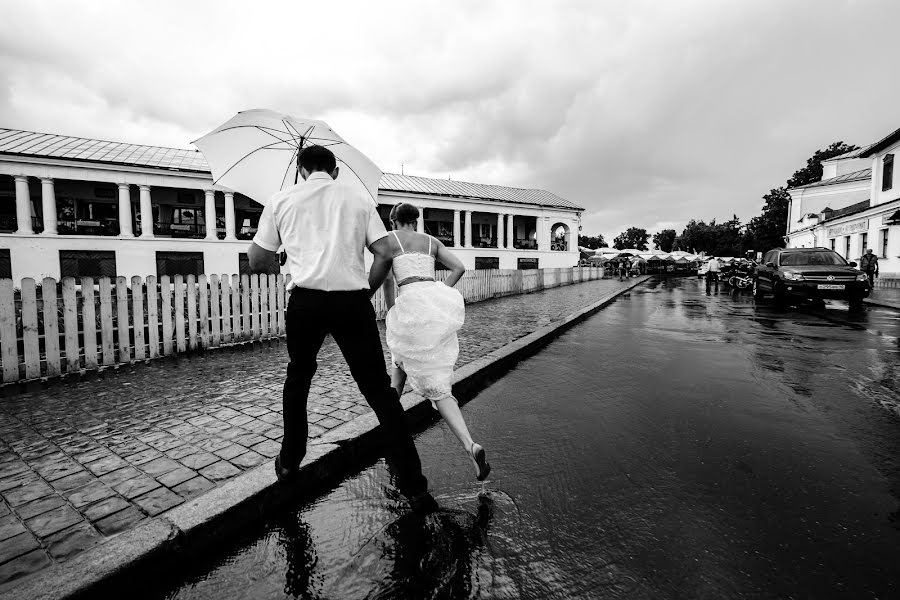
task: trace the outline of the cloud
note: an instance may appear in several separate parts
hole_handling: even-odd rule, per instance
[[[653,231],[665,225],[679,229],[690,218],[749,218],[759,212],[762,194],[784,182],[814,151],[837,139],[863,145],[896,128],[887,62],[900,6],[890,1],[705,1],[602,3],[587,1],[336,2],[324,4],[274,2],[255,7],[239,2],[27,2],[5,6],[0,35],[0,126],[178,147],[183,147],[242,108],[267,107],[324,119],[387,170],[481,182],[549,189],[585,207],[584,233],[612,237],[633,224]]]

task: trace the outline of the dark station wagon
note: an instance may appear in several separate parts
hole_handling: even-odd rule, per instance
[[[789,248],[770,250],[757,268],[753,286],[754,297],[760,299],[768,294],[772,295],[776,304],[785,305],[793,301],[822,301],[826,299],[840,299],[848,301],[851,311],[861,308],[863,300],[869,295],[870,288],[867,276],[856,269],[856,263],[847,261],[835,251],[824,248]]]

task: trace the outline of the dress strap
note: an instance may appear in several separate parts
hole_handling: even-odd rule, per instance
[[[392,232],[395,238],[395,239],[400,247],[401,251],[401,253],[405,253],[405,251],[400,241],[396,231],[392,231]]]

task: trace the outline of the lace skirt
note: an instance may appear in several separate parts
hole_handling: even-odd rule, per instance
[[[407,284],[402,287],[394,305],[386,315],[386,340],[392,356],[392,361],[406,372],[412,389],[427,399],[434,401],[451,394],[452,375],[459,351],[457,332],[463,324],[465,313],[463,297],[457,290],[442,283],[425,281]]]

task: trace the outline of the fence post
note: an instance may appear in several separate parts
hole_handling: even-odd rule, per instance
[[[37,308],[36,287],[34,279],[25,277],[22,281],[21,290],[23,339],[26,379],[40,378],[41,374]]]
[[[55,279],[47,277],[42,280],[43,318],[44,342],[46,369],[47,377],[59,376],[61,372],[57,302],[57,283]]]
[[[0,279],[0,356],[2,360],[4,382],[11,382],[19,379],[18,353],[15,300],[15,294],[12,279]]]
[[[221,297],[219,285],[219,277],[216,273],[209,276],[209,288],[211,327],[211,335],[210,346],[215,347],[220,346],[220,301]]]
[[[245,339],[245,334],[248,329],[248,322],[249,315],[244,314],[241,309],[242,305],[247,305],[249,298],[247,290],[249,283],[249,279],[246,275],[242,276],[235,274],[232,277],[232,315],[234,320],[233,331],[235,341]]]
[[[162,319],[163,349],[163,355],[167,356],[173,354],[173,330],[172,291],[170,279],[168,275],[163,275],[160,279],[160,287]]]
[[[201,274],[198,278],[199,306],[200,347],[204,349],[209,348],[209,297],[207,285],[207,279],[205,274]]]
[[[155,276],[151,275],[146,278],[147,300],[147,323],[149,358],[155,358],[159,357],[159,325],[158,288]]]
[[[66,368],[66,372],[71,373],[77,372],[80,367],[80,357],[78,331],[78,322],[77,299],[75,284],[75,279],[72,277],[66,277],[62,279],[62,294],[64,309],[64,323]]]
[[[250,339],[258,339],[260,336],[259,311],[259,277],[256,273],[249,275],[250,289],[250,314],[251,332]],[[245,313],[247,309],[245,306]]]
[[[182,275],[179,274],[174,276],[174,295],[175,339],[175,351],[180,354],[186,350],[185,331],[185,317],[184,312],[185,308],[184,279]]]
[[[95,299],[94,290],[94,280],[90,277],[81,277],[82,305],[82,327],[84,344],[85,368],[90,370],[98,367],[97,329]]]
[[[222,318],[221,324],[222,326],[222,343],[230,343],[232,339],[231,310],[231,292],[230,279],[228,275],[221,275],[220,282]]]
[[[268,304],[269,308],[269,331],[270,335],[275,336],[279,335],[277,320],[277,276],[274,274],[269,274],[268,278],[269,300]]]
[[[196,349],[198,345],[197,330],[197,289],[196,276],[192,274],[188,274],[186,278],[187,300],[188,339],[188,348],[192,350]]]
[[[99,280],[100,312],[102,359],[104,365],[115,365],[114,332],[113,327],[112,304],[111,296],[112,286],[110,278],[102,276]]]
[[[130,341],[129,316],[128,311],[128,290],[125,277],[116,277],[117,318],[117,329],[119,349],[119,362],[127,363],[131,362]]]
[[[259,298],[259,318],[258,322],[259,326],[259,333],[258,337],[261,339],[268,336],[268,274],[258,274],[259,286],[258,285]]]
[[[133,276],[131,280],[132,302],[132,309],[134,332],[134,356],[135,360],[146,360],[146,355],[144,335],[144,330],[143,287],[141,277],[137,276]]]
[[[277,300],[278,310],[276,315],[277,319],[278,333],[283,336],[286,333],[285,324],[286,305],[285,303],[287,295],[286,294],[284,276],[279,273],[276,278],[277,286]]]
[[[252,340],[251,318],[252,314],[250,296],[250,276],[246,274],[241,275],[242,309],[241,313],[243,324],[243,340]]]

